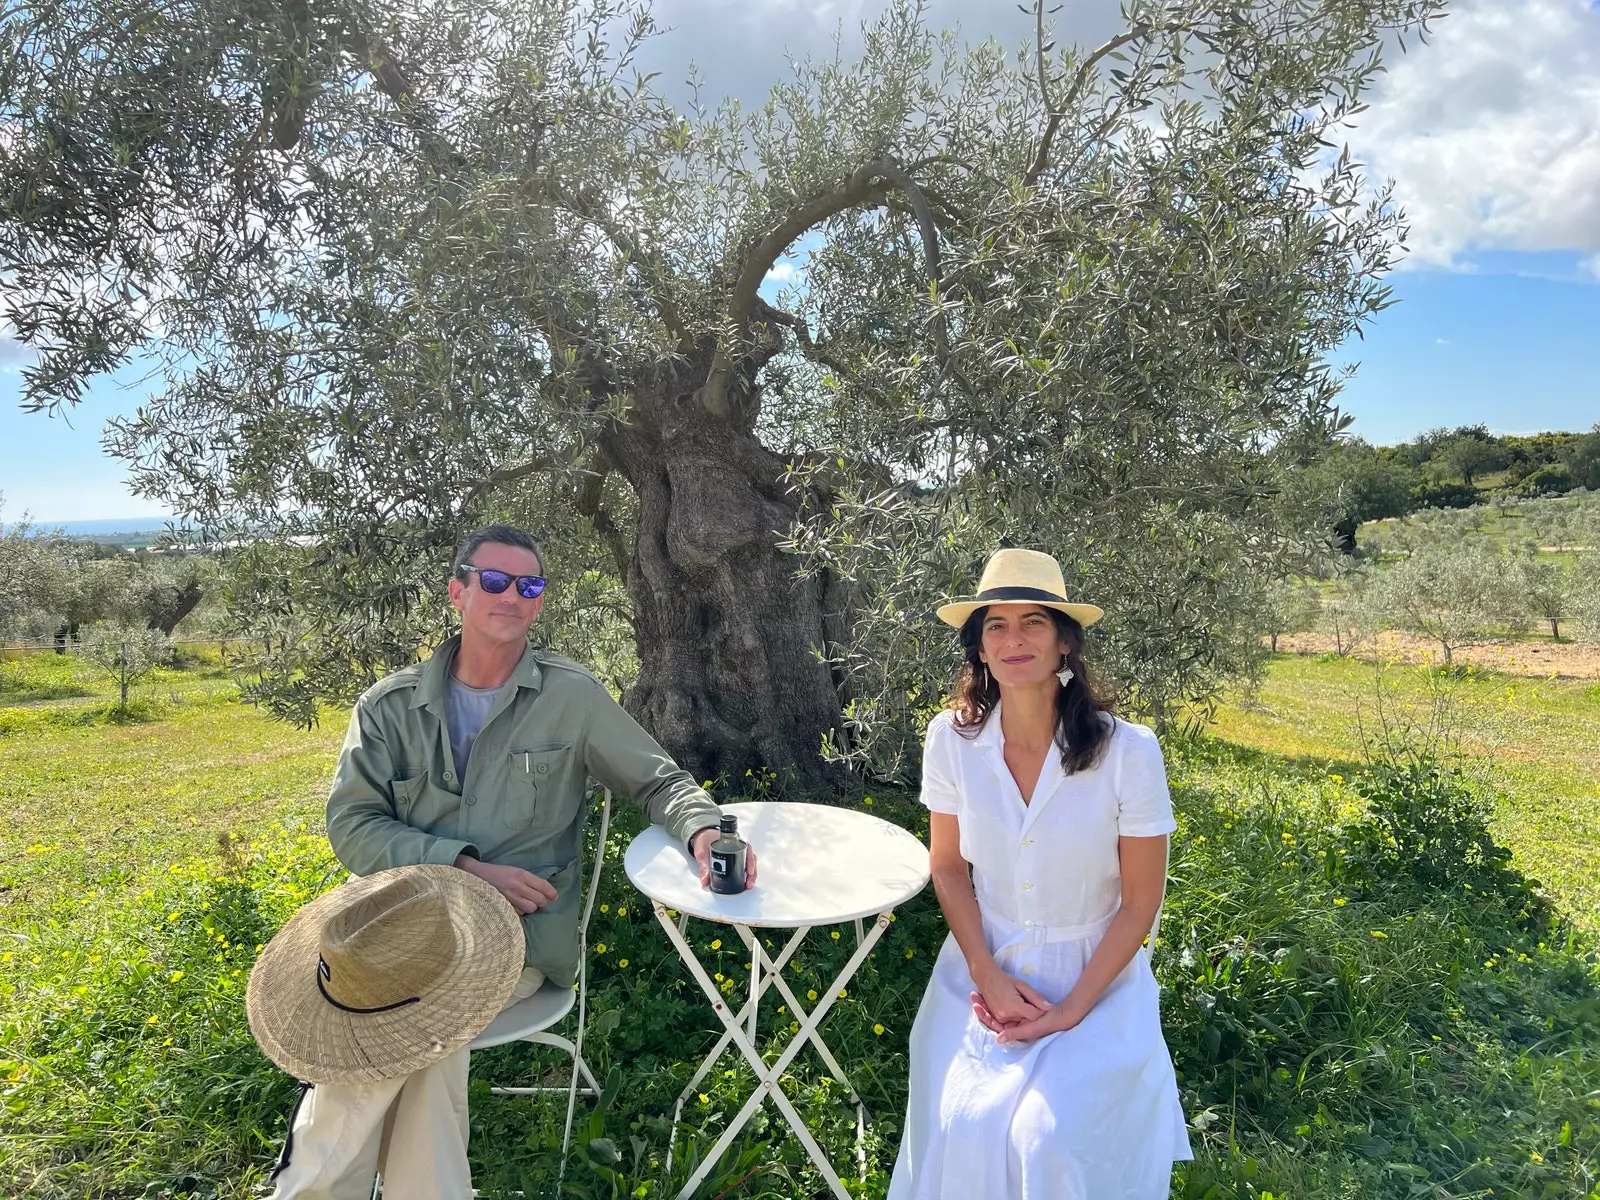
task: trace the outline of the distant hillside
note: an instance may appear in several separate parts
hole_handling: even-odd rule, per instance
[[[158,517],[109,519],[54,522],[31,522],[31,531],[34,535],[61,536],[76,540],[92,541],[98,544],[132,548],[148,545],[167,536],[167,521]],[[0,527],[6,530],[15,527],[8,523]]]

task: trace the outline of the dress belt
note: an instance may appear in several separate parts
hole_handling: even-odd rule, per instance
[[[990,914],[986,918],[991,924],[1010,931],[1013,936],[1021,935],[1021,943],[1035,945],[1088,938],[1104,933],[1114,919],[1118,910],[1098,920],[1083,924],[1058,926],[1026,921],[1016,922]]]

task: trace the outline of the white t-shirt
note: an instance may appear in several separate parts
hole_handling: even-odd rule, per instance
[[[464,782],[472,748],[502,688],[498,687],[483,689],[467,686],[452,675],[448,681],[446,697],[446,723],[456,775]]]

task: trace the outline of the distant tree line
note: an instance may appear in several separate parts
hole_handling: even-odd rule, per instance
[[[1314,491],[1331,498],[1334,516],[1333,530],[1338,547],[1348,555],[1356,550],[1356,531],[1363,522],[1404,516],[1426,508],[1466,508],[1496,497],[1508,499],[1566,495],[1579,489],[1600,490],[1600,424],[1587,433],[1560,432],[1497,436],[1480,424],[1428,430],[1412,441],[1389,446],[1373,446],[1359,438],[1349,439],[1307,470],[1306,484]]]
[[[64,653],[96,625],[149,630],[168,637],[216,591],[217,565],[207,556],[134,551],[61,536],[34,527],[25,520],[8,526],[0,537],[0,640],[53,639],[58,652]]]
[[[1461,646],[1525,640],[1536,627],[1557,643],[1571,638],[1600,643],[1600,491],[1577,491],[1565,497],[1480,504],[1468,509],[1432,509],[1369,532],[1360,555],[1330,555],[1312,578],[1290,578],[1274,584],[1263,614],[1270,649],[1277,650],[1280,635],[1309,630],[1332,637],[1334,651],[1345,654],[1382,630],[1401,631],[1432,639],[1446,664]]]

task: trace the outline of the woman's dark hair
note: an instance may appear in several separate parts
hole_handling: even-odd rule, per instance
[[[1100,692],[1082,657],[1084,631],[1079,622],[1059,610],[1044,608],[1054,620],[1060,639],[1067,644],[1066,665],[1073,671],[1073,678],[1057,692],[1055,741],[1060,750],[1063,769],[1067,775],[1093,767],[1098,762],[1111,735],[1113,725],[1101,715],[1114,712],[1112,702]],[[1000,698],[999,685],[980,659],[983,624],[989,609],[987,605],[974,611],[959,629],[965,660],[956,680],[950,704],[956,729],[968,738],[976,737],[986,724]]]

